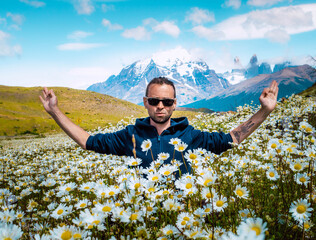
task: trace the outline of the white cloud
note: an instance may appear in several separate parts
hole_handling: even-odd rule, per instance
[[[224,32],[202,26],[201,24],[200,26],[193,27],[192,31],[198,36],[202,38],[205,38],[210,41],[220,40],[225,38],[225,36]]]
[[[241,5],[241,0],[226,0],[225,2],[225,6],[234,8],[235,9],[239,9]]]
[[[194,24],[201,24],[209,22],[214,22],[215,20],[215,18],[214,13],[210,12],[209,11],[205,9],[201,9],[197,7],[193,7],[195,8],[191,8],[189,12],[187,12],[187,17],[186,15],[185,21],[190,21]]]
[[[74,2],[74,6],[78,14],[89,15],[93,12],[94,12],[95,9],[93,5],[91,0],[73,0]]]
[[[110,30],[120,30],[124,28],[120,25],[118,24],[112,24],[109,20],[105,19],[102,20],[102,25],[106,27]]]
[[[267,6],[271,6],[277,3],[285,1],[289,1],[287,0],[248,0],[247,4],[253,6],[260,7]]]
[[[10,12],[8,12],[6,16],[10,18],[12,19],[10,20],[12,20],[14,24],[13,24],[9,27],[16,29],[16,30],[20,30],[20,26],[21,26],[25,19],[23,15],[19,14],[14,14]]]
[[[265,33],[265,37],[271,41],[271,42],[284,43],[288,42],[290,38],[289,34],[285,31],[281,29],[276,29],[269,31]]]
[[[127,38],[131,38],[137,40],[149,40],[150,38],[150,34],[144,27],[140,26],[135,28],[125,30],[122,34],[123,37]]]
[[[104,4],[103,5],[102,3],[101,8],[103,12],[111,11],[115,9],[114,5]]]
[[[45,2],[37,1],[23,0],[21,0],[19,1],[25,3],[29,5],[37,8],[45,6],[46,4]]]
[[[11,37],[10,34],[4,32],[0,30],[0,57],[5,57],[10,56],[21,55],[22,51],[22,47],[19,45],[14,45],[12,46],[9,41]]]
[[[62,44],[58,46],[57,47],[58,50],[67,51],[75,51],[86,50],[90,49],[97,48],[104,46],[104,44],[96,43],[65,43],[67,44]]]
[[[315,30],[316,28],[316,4],[308,4],[302,5],[267,9],[269,10],[254,11],[247,14],[236,16],[228,19],[218,24],[211,28],[209,28],[198,26],[192,29],[198,36],[211,40],[230,40],[251,39],[266,38],[278,42],[283,42],[288,39],[287,35],[295,34]],[[278,31],[283,31],[272,38],[272,33],[276,33]]]
[[[176,25],[172,22],[168,21],[164,21],[160,23],[158,23],[155,27],[154,25],[153,29],[155,32],[159,32],[160,31],[172,36],[173,37],[178,37],[180,33],[180,30],[177,25]]]
[[[79,40],[87,37],[93,35],[93,33],[89,32],[79,31],[75,31],[73,32],[66,37],[69,39]]]

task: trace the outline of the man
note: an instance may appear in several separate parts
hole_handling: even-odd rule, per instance
[[[163,76],[152,80],[147,86],[146,91],[146,95],[143,99],[144,105],[148,112],[149,117],[142,119],[137,119],[135,125],[129,125],[125,129],[112,133],[91,135],[84,130],[69,120],[59,109],[57,105],[57,98],[52,90],[49,90],[45,87],[43,91],[43,95],[40,99],[45,109],[65,132],[84,149],[93,150],[100,153],[133,156],[133,135],[136,142],[136,156],[142,160],[141,166],[145,168],[149,166],[153,160],[157,159],[159,153],[169,153],[170,157],[165,163],[169,163],[173,158],[179,160],[183,158],[180,152],[174,150],[174,145],[170,144],[171,139],[177,138],[188,145],[187,149],[193,149],[202,148],[218,154],[232,147],[230,143],[240,143],[254,131],[263,122],[276,106],[278,90],[277,82],[273,81],[269,88],[264,89],[259,99],[261,104],[261,109],[248,120],[227,134],[214,132],[212,133],[199,131],[193,128],[185,117],[172,119],[171,116],[176,107],[176,91],[173,83]],[[141,144],[148,139],[152,142],[150,150],[142,151]],[[181,172],[191,172],[184,164],[181,168]]]

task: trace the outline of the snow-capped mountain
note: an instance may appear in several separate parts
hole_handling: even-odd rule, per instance
[[[228,80],[231,85],[234,85],[257,76],[261,74],[269,74],[277,72],[285,68],[296,66],[291,63],[292,62],[287,61],[280,63],[274,65],[273,69],[272,71],[272,67],[269,63],[265,62],[259,63],[259,62],[257,57],[255,53],[251,58],[247,66],[245,68],[241,63],[237,56],[234,60],[234,68],[230,71],[228,71],[222,74],[218,74],[219,76]]]
[[[237,106],[249,104],[252,100],[254,104],[259,104],[259,97],[264,88],[269,87],[270,83],[274,80],[278,83],[279,86],[278,99],[298,93],[315,84],[316,78],[316,69],[308,65],[300,65],[302,66],[291,67],[287,67],[277,72],[269,74],[262,74],[234,85],[229,88],[217,93],[217,95],[187,105],[184,107],[195,108],[207,108],[216,111],[224,111],[235,110]]]
[[[168,51],[157,53],[150,58],[137,61],[130,65],[123,68],[119,74],[111,76],[104,82],[94,84],[86,89],[89,90],[109,95],[129,101],[138,104],[140,104],[145,93],[146,87],[149,81],[155,77],[164,76],[174,82],[177,93],[177,100],[178,106],[189,103],[209,97],[224,89],[228,88],[230,84],[227,80],[217,75],[214,70],[210,69],[208,65],[203,61],[192,57],[185,49],[178,47],[178,48]]]

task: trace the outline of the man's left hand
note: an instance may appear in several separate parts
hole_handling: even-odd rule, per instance
[[[265,88],[259,98],[259,100],[261,104],[262,109],[263,109],[269,113],[272,112],[275,107],[277,102],[278,90],[278,85],[276,81],[274,80],[273,80],[269,88]]]

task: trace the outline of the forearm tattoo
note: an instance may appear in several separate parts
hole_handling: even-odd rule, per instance
[[[232,131],[232,133],[233,133],[235,137],[239,144],[241,141],[242,137],[246,135],[254,124],[251,120],[243,124],[237,129]]]

